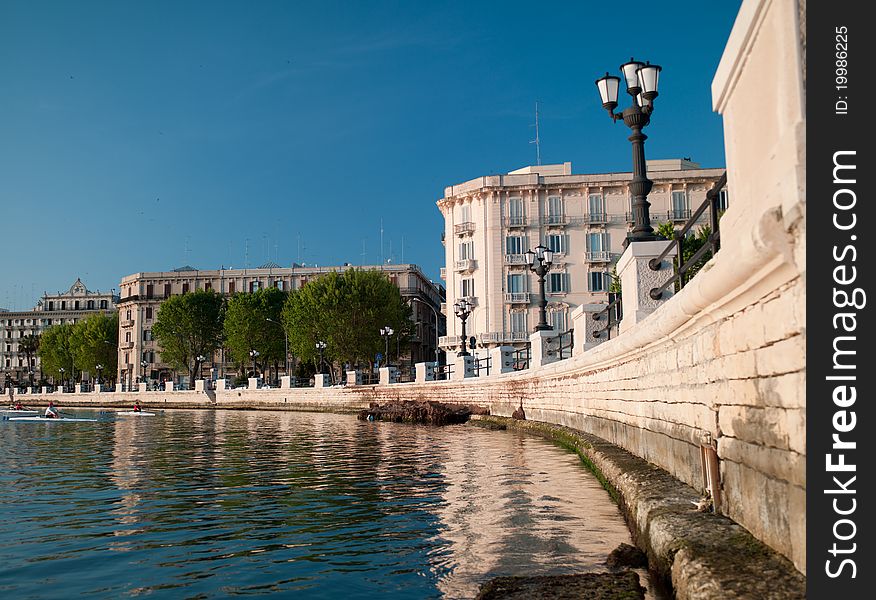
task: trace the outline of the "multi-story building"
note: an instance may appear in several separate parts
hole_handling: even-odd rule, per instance
[[[446,188],[444,196],[437,203],[445,219],[444,239],[446,259],[442,275],[447,288],[448,335],[439,341],[444,350],[457,349],[462,325],[453,314],[454,302],[467,298],[475,307],[466,324],[466,336],[475,336],[483,347],[524,344],[538,321],[539,281],[526,264],[525,251],[541,244],[553,251],[554,261],[545,281],[548,304],[547,323],[560,332],[570,328],[570,312],[582,304],[607,302],[612,269],[622,251],[624,241],[632,227],[631,196],[628,187],[632,173],[572,174],[571,163],[527,167],[502,175],[485,176]],[[725,169],[704,169],[687,159],[647,161],[648,177],[655,183],[649,196],[651,223],[655,228],[663,222],[684,223]]]
[[[166,298],[196,290],[213,290],[225,296],[240,292],[253,292],[261,288],[274,287],[291,292],[300,288],[310,280],[330,272],[338,272],[351,268],[383,271],[399,289],[403,298],[410,302],[416,327],[408,360],[412,362],[431,361],[435,359],[439,339],[445,332],[444,316],[440,311],[444,298],[444,287],[431,282],[415,264],[395,264],[355,267],[348,265],[329,267],[304,266],[295,264],[289,268],[271,263],[253,269],[235,269],[199,270],[187,266],[166,272],[148,272],[132,274],[122,279],[120,284],[118,380],[127,386],[142,381],[162,381],[172,378],[172,369],[160,361],[160,350],[151,332],[161,304]],[[209,361],[217,370],[227,370],[231,365],[225,361],[221,351]]]
[[[45,376],[51,378],[56,374],[41,374],[40,358],[34,354],[28,356],[20,342],[25,336],[41,334],[49,326],[65,323],[75,323],[93,314],[115,312],[117,296],[112,292],[89,291],[78,277],[67,291],[54,294],[45,293],[31,311],[0,311],[0,378],[5,386],[8,381],[17,384],[40,380]]]

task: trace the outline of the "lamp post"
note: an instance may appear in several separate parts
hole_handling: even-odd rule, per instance
[[[315,346],[319,353],[320,360],[319,364],[320,374],[324,373],[324,368],[323,355],[324,351],[327,346],[326,342],[322,341],[317,341]]]
[[[621,65],[620,69],[624,77],[627,92],[632,98],[632,104],[620,114],[614,113],[617,103],[620,78],[607,73],[596,81],[603,105],[614,122],[621,118],[632,131],[632,135],[628,139],[632,142],[633,156],[633,177],[629,187],[632,197],[632,209],[634,226],[624,245],[632,241],[654,241],[662,238],[655,234],[650,222],[648,195],[654,183],[647,178],[644,145],[647,136],[641,130],[649,124],[654,100],[658,95],[658,83],[661,67],[647,62],[643,63],[631,58],[629,62]]]
[[[95,367],[95,371],[96,370],[98,375],[97,380],[99,386],[102,382],[101,375],[103,367],[103,365],[98,363]]]
[[[388,347],[389,337],[393,334],[393,330],[391,327],[387,326],[380,329],[380,335],[384,337],[385,341],[385,354],[384,354],[386,361],[386,366],[389,366],[389,362]]]
[[[63,390],[64,387],[64,375],[65,369],[62,367],[58,368],[60,375],[60,383]]]
[[[256,365],[256,359],[259,355],[260,354],[257,350],[253,349],[251,349],[249,353],[249,355],[251,358],[253,366],[252,371],[253,369],[253,376],[257,376]]]
[[[285,361],[285,375],[289,376],[289,366],[288,355],[289,357],[288,348],[288,334],[285,329],[281,324],[267,317],[265,321],[279,325],[280,325],[282,330],[284,334],[285,341],[284,348],[285,352],[284,357]]]
[[[411,297],[410,299],[426,306],[432,311],[435,317],[435,363],[438,364],[439,360],[438,335],[439,333],[439,324],[438,311],[430,304],[416,297]]]
[[[200,377],[202,373],[202,367],[203,363],[206,359],[207,358],[203,355],[198,355],[196,358],[196,374],[199,378]]]
[[[544,246],[539,244],[534,250],[530,249],[525,253],[527,262],[529,269],[537,275],[539,279],[540,294],[539,309],[539,321],[533,331],[552,330],[551,326],[547,324],[546,317],[546,309],[547,303],[545,289],[545,277],[552,265],[553,252]]]
[[[459,300],[454,305],[454,311],[457,317],[460,318],[462,324],[461,339],[461,351],[457,353],[457,356],[466,356],[470,355],[466,348],[467,341],[466,338],[466,321],[474,309],[471,302],[467,300]]]

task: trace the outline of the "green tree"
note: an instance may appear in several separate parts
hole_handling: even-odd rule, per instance
[[[316,341],[326,341],[325,357],[332,365],[335,361],[361,365],[371,363],[377,353],[384,353],[384,341],[378,330],[387,325],[395,331],[390,347],[392,355],[406,348],[413,329],[410,306],[404,302],[397,287],[381,271],[366,271],[359,269],[350,269],[342,273],[330,273],[313,280],[299,290],[290,295],[283,309],[283,323],[287,331],[291,350],[303,360],[317,360]]]
[[[152,332],[161,349],[160,354],[162,361],[179,370],[184,370],[189,374],[191,382],[195,379],[196,359],[198,355],[211,356],[216,350],[222,341],[224,307],[222,296],[211,290],[199,290],[185,294],[171,297],[161,304]]]
[[[262,365],[262,371],[271,365],[277,366],[280,362],[285,363],[285,339],[281,322],[282,309],[286,300],[286,293],[276,288],[264,288],[250,294],[244,293],[235,294],[228,300],[224,321],[225,346],[233,359],[240,365],[245,366],[252,363],[250,352],[255,349],[259,354],[256,365]]]
[[[110,374],[116,372],[118,359],[118,314],[101,314],[92,315],[74,325],[72,335],[71,344],[76,368],[80,371],[86,371],[97,376],[96,365],[102,365],[102,373]]]
[[[37,356],[40,344],[40,336],[37,334],[29,334],[22,337],[19,342],[19,352],[25,354],[27,366],[29,372],[32,370],[35,356]],[[30,382],[32,386],[34,379],[32,375],[30,375]]]
[[[75,378],[75,358],[73,340],[74,325],[64,323],[51,326],[41,334],[38,352],[44,373],[50,374],[59,381],[69,378]],[[63,376],[61,370],[63,368]]]
[[[682,241],[682,258],[685,263],[691,259],[698,250],[708,243],[711,233],[711,229],[709,225],[703,225],[693,234],[689,231]],[[707,250],[696,263],[689,266],[685,272],[684,279],[685,284],[690,281],[712,256],[711,250]],[[656,229],[656,233],[663,236],[668,240],[675,240],[677,232],[672,222],[664,222]],[[678,266],[678,261],[676,257],[673,261],[674,268],[677,270]],[[679,291],[681,286],[677,281],[675,285],[675,290]]]

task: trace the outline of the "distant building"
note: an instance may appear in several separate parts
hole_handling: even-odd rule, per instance
[[[54,294],[45,293],[31,311],[0,311],[0,377],[4,388],[7,382],[23,385],[31,381],[31,371],[33,371],[33,381],[38,381],[44,377],[53,379],[57,373],[42,373],[39,357],[33,354],[28,365],[28,357],[21,347],[21,338],[34,334],[39,335],[50,326],[65,323],[75,323],[93,314],[114,312],[117,297],[111,292],[90,291],[78,278],[67,291]]]
[[[152,329],[160,306],[166,298],[196,290],[213,290],[223,295],[229,295],[240,292],[253,292],[262,288],[273,287],[287,291],[298,290],[310,280],[330,272],[341,272],[350,268],[383,271],[399,289],[403,298],[410,301],[413,313],[412,319],[416,324],[416,333],[411,342],[411,355],[405,361],[421,362],[434,360],[439,337],[445,334],[445,321],[440,311],[444,298],[444,287],[431,282],[416,265],[406,264],[354,267],[350,265],[323,267],[297,265],[282,267],[273,262],[254,269],[234,269],[200,270],[187,266],[170,271],[137,273],[123,278],[120,284],[118,381],[127,385],[149,380],[155,382],[171,379],[173,369],[160,361],[160,349],[152,336]],[[205,367],[230,372],[233,367],[220,350]],[[439,318],[436,331],[436,313]]]
[[[554,251],[554,264],[546,278],[547,321],[557,332],[570,329],[570,312],[582,304],[607,302],[611,271],[623,249],[623,243],[632,226],[631,198],[628,187],[632,173],[572,174],[571,163],[525,167],[507,174],[480,177],[445,189],[444,197],[436,202],[445,219],[445,266],[441,274],[447,285],[448,334],[439,343],[444,350],[458,349],[461,324],[452,312],[454,303],[464,297],[476,307],[467,321],[467,336],[475,336],[483,347],[525,344],[538,321],[539,279],[526,266],[525,252],[541,244]],[[725,169],[703,169],[688,159],[647,161],[648,177],[655,183],[649,197],[652,227],[667,221],[684,224]]]

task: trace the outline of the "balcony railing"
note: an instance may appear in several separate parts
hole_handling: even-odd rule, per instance
[[[603,212],[599,213],[589,213],[587,216],[587,221],[592,224],[603,224],[607,223],[609,219],[607,214]]]
[[[511,292],[504,294],[505,302],[514,304],[521,303],[528,304],[530,301],[531,292]]]
[[[124,350],[130,349],[133,348],[134,344],[133,342],[119,342],[119,349]]]
[[[593,251],[584,253],[588,262],[611,262],[611,253],[608,251]]]
[[[470,233],[475,230],[475,222],[465,222],[454,225],[454,233],[460,235]]]
[[[440,267],[440,279],[445,280],[446,280],[446,267]]]
[[[672,209],[668,214],[668,219],[674,221],[685,221],[691,218],[691,209]]]
[[[133,327],[134,323],[134,321],[129,319],[124,320],[120,321],[120,325],[122,328],[126,328]]]
[[[526,255],[524,254],[504,254],[504,263],[507,265],[527,265]]]
[[[505,225],[508,227],[525,227],[527,224],[527,220],[525,216],[516,215],[518,216],[509,216],[505,218]]]
[[[477,261],[474,259],[464,259],[455,261],[455,270],[459,272],[467,272],[472,271],[477,268]]]
[[[545,215],[540,218],[540,224],[548,226],[566,226],[569,222],[569,217],[565,215]]]

